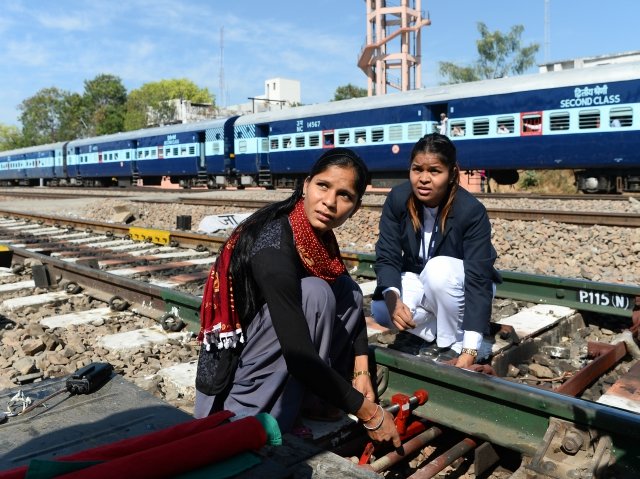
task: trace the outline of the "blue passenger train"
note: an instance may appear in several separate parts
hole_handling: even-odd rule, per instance
[[[257,186],[272,188],[291,187],[302,177],[323,150],[339,146],[353,148],[368,163],[374,186],[390,186],[406,176],[410,148],[422,135],[438,130],[441,113],[448,115],[447,133],[457,145],[460,168],[466,171],[484,170],[486,176],[504,185],[518,181],[518,170],[574,169],[577,189],[587,192],[640,192],[640,63],[628,63],[436,87],[383,96],[339,101],[189,124],[167,126],[4,152],[0,152],[0,184],[100,185],[159,184],[164,176],[183,187],[205,185],[210,188]]]

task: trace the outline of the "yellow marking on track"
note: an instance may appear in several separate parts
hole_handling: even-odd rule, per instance
[[[170,232],[165,230],[147,229],[148,228],[130,227],[129,230],[129,234],[132,240],[137,241],[150,242],[154,244],[163,245],[168,245],[170,242]]]

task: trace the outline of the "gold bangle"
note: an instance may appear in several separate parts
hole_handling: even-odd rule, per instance
[[[363,375],[370,376],[370,372],[367,370],[362,370],[360,371],[354,371],[352,379],[356,379],[359,376]]]
[[[477,357],[478,353],[476,349],[466,348],[462,348],[461,353],[462,354],[467,354],[473,357]]]

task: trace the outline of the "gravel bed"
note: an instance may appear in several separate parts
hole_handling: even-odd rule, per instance
[[[9,389],[41,379],[66,376],[78,369],[93,362],[109,362],[116,372],[145,390],[188,412],[192,410],[194,397],[186,397],[178,393],[175,387],[164,382],[158,371],[177,364],[196,360],[199,346],[193,334],[189,332],[178,333],[165,344],[148,346],[126,351],[110,351],[99,345],[97,340],[107,335],[158,326],[154,321],[129,311],[113,312],[107,321],[101,319],[82,325],[51,329],[39,325],[41,318],[105,307],[104,303],[84,295],[69,296],[67,301],[36,307],[28,307],[10,312],[0,309],[0,339],[2,343],[0,354],[0,390]],[[24,268],[18,268],[16,277],[2,279],[2,283],[22,281],[31,278],[31,261],[27,260]],[[30,288],[2,295],[2,300],[35,294]],[[35,293],[48,291],[35,289]]]

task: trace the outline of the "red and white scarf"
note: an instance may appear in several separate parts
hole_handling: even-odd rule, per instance
[[[234,347],[239,343],[245,343],[239,316],[235,308],[232,279],[229,269],[231,259],[237,238],[241,231],[232,235],[223,246],[222,251],[211,269],[204,288],[200,314],[201,328],[197,339],[204,343],[209,351],[211,343],[220,349]],[[347,271],[341,258],[337,241],[332,231],[325,232],[320,238],[312,227],[304,210],[304,200],[300,199],[296,204],[289,217],[297,252],[306,270],[311,274],[331,283]]]

